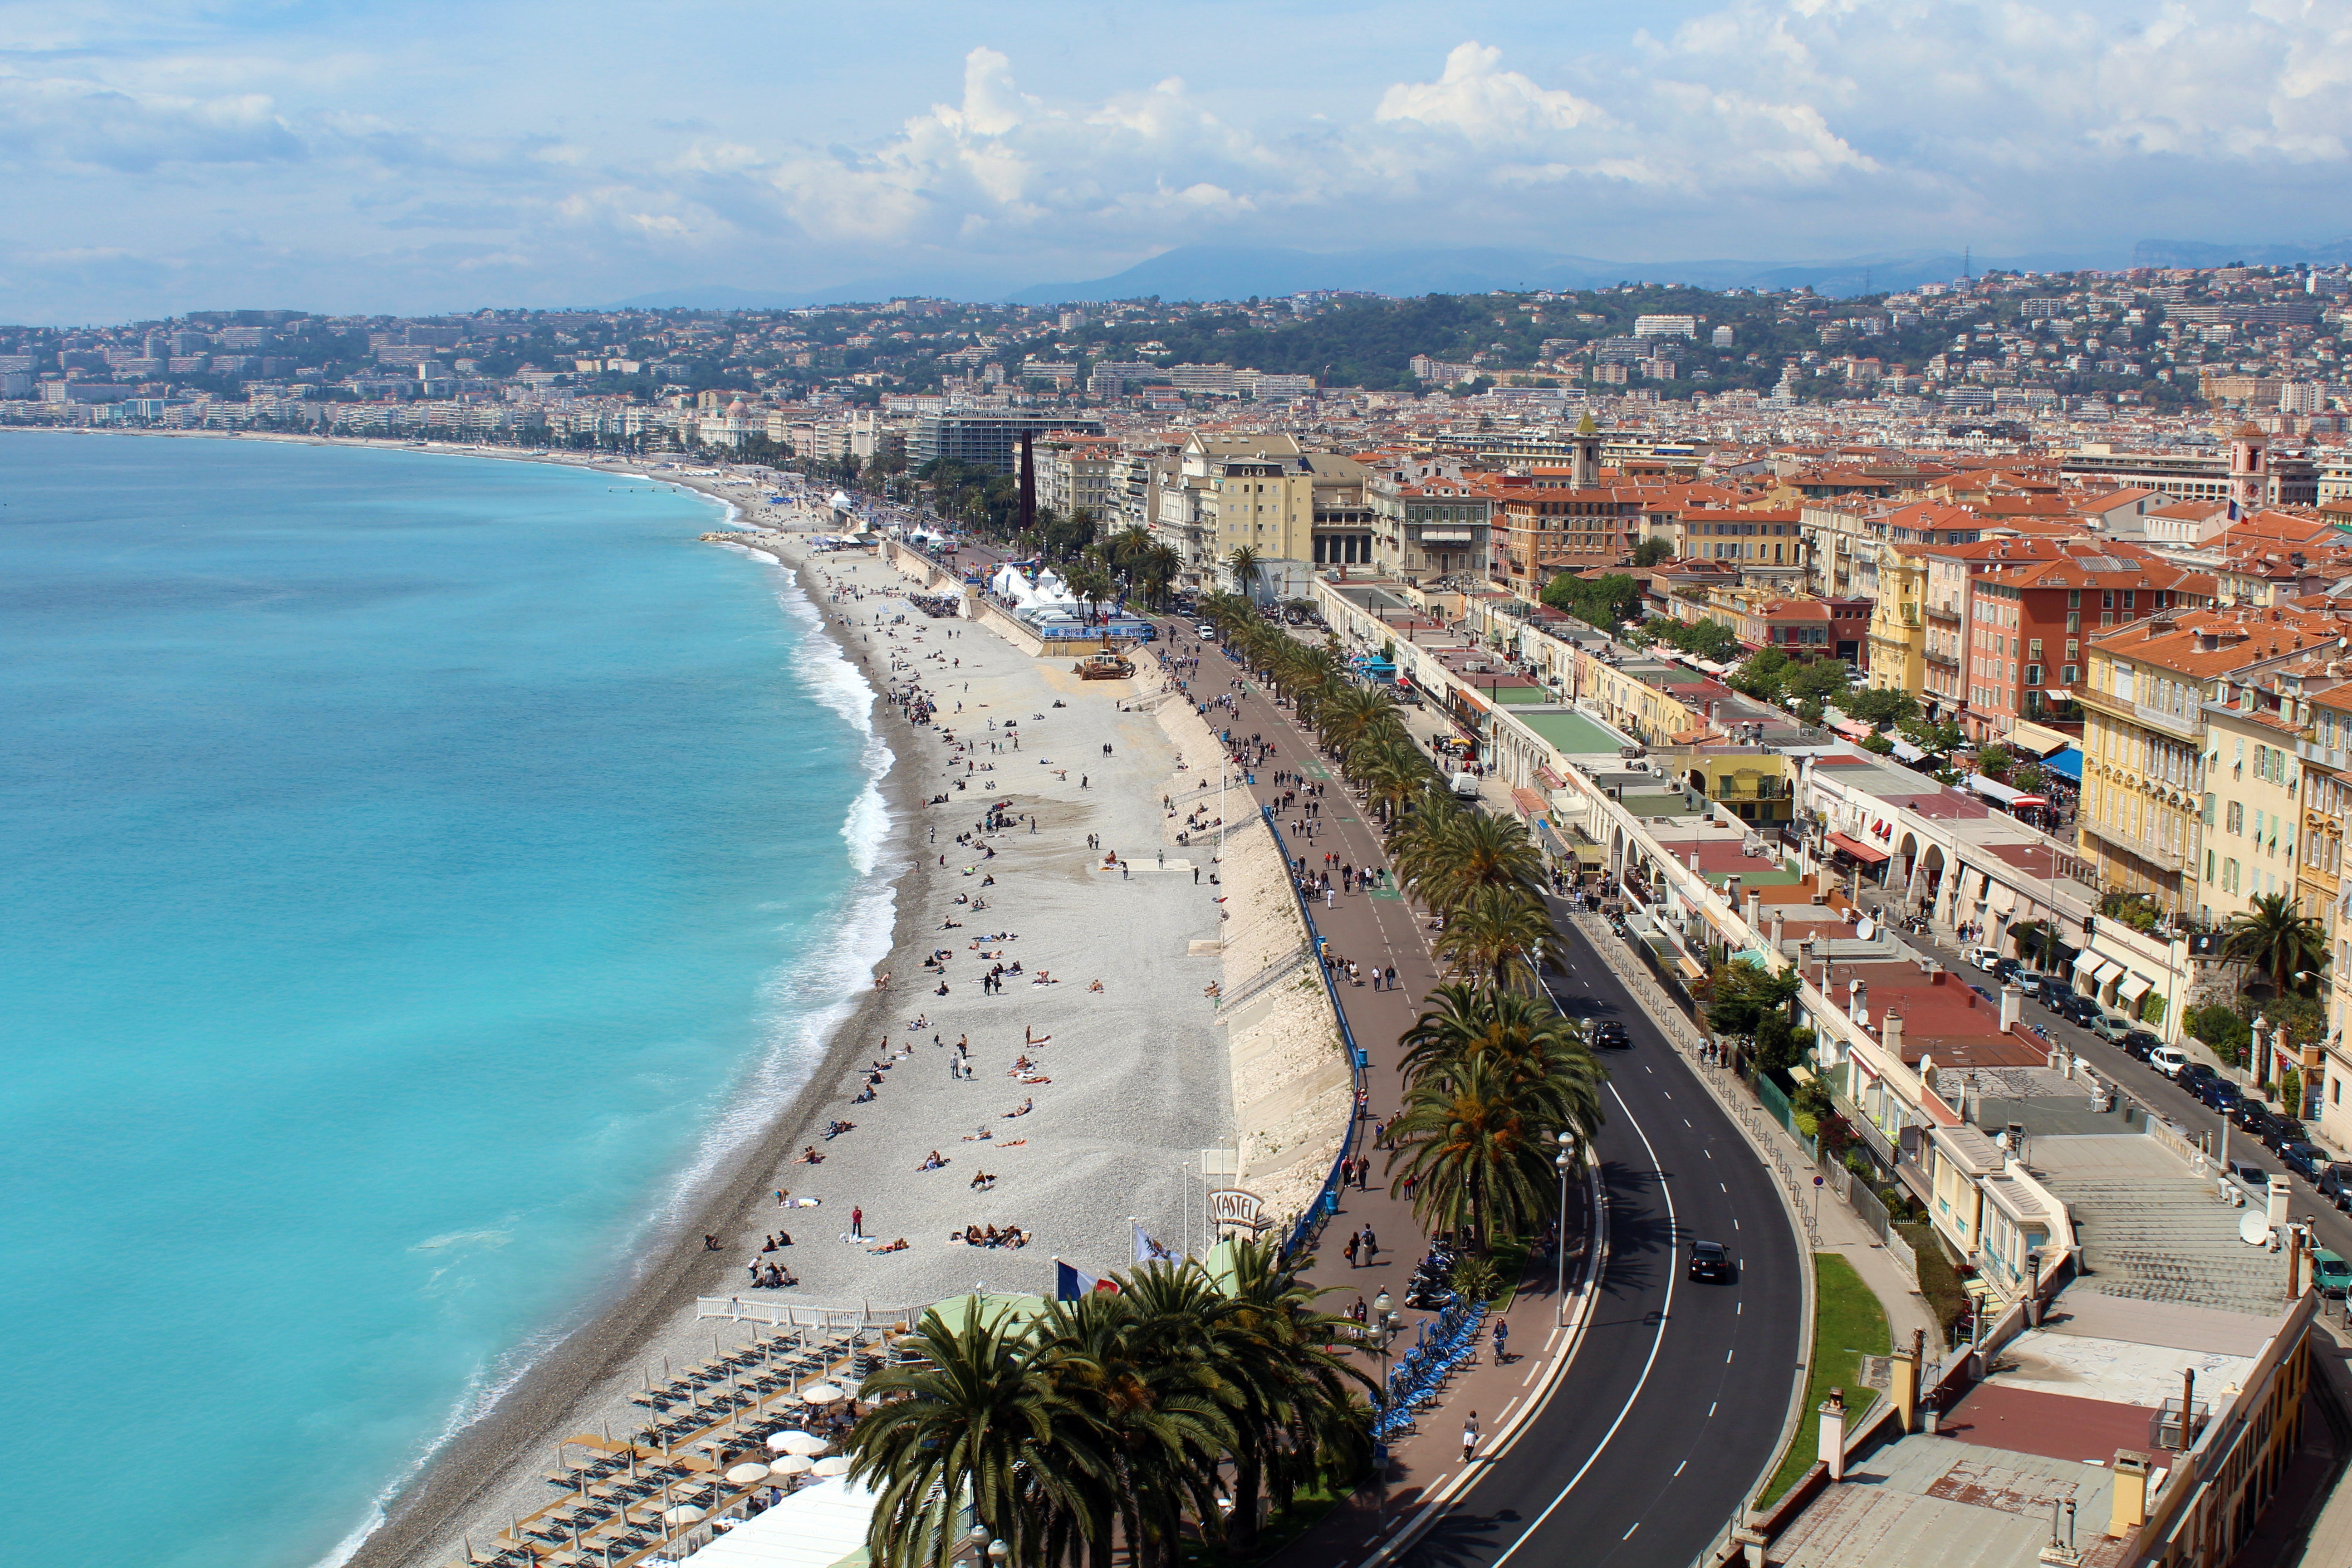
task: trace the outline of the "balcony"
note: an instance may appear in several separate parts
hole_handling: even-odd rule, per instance
[[[2149,705],[2124,701],[2108,693],[2094,690],[2085,684],[2074,688],[2075,698],[2086,707],[2201,747],[2204,733],[2201,710],[2179,716]]]
[[[1931,619],[1958,623],[1959,616],[1956,602],[1948,601],[1940,604],[1930,603],[1927,608],[1927,615]]]
[[[2188,868],[2189,860],[2183,854],[2106,824],[2095,821],[2086,815],[2078,820],[2081,830],[2171,874],[2180,874]]]

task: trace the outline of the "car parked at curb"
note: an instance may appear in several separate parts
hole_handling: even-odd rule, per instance
[[[2279,1159],[2287,1168],[2315,1185],[2318,1183],[2325,1157],[2321,1151],[2307,1143],[2287,1142],[2278,1150]]]
[[[2088,1025],[2091,1033],[2104,1040],[2118,1045],[2137,1027],[2137,1023],[2117,1015],[2104,1012]]]
[[[2173,1047],[2161,1047],[2148,1056],[2148,1065],[2168,1078],[2177,1079],[2183,1070],[2191,1065],[2186,1054]]]
[[[2352,1163],[2334,1162],[2323,1167],[2315,1187],[2319,1195],[2330,1201],[2340,1210],[2352,1212]]]
[[[2315,1248],[2312,1255],[2312,1282],[2324,1298],[2344,1299],[2352,1289],[2352,1265],[2336,1253],[2326,1248]]]
[[[1992,971],[2000,961],[2000,955],[1996,949],[1987,946],[1972,946],[1962,950],[1960,956],[1963,962],[1980,970]]]
[[[2133,1029],[2116,1044],[2127,1054],[2143,1063],[2147,1062],[2153,1052],[2162,1047],[2162,1040],[2153,1033],[2145,1029]]]
[[[2242,1101],[2237,1085],[2225,1079],[2214,1076],[2197,1080],[2192,1090],[2199,1099],[2225,1117]]]

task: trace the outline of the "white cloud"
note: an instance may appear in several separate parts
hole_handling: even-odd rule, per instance
[[[1475,42],[1460,43],[1448,54],[1441,79],[1433,83],[1400,83],[1386,89],[1374,116],[1381,123],[1412,121],[1430,128],[1456,131],[1475,143],[1515,142],[1549,132],[1572,131],[1589,124],[1607,126],[1611,120],[1595,105],[1566,90],[1546,89],[1520,72],[1499,69],[1504,51]]]

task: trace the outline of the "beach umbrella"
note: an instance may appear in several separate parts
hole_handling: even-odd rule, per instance
[[[845,1391],[836,1385],[827,1383],[821,1382],[808,1385],[798,1392],[802,1400],[812,1405],[823,1405],[839,1402],[845,1397]]]
[[[662,1515],[665,1523],[673,1526],[683,1526],[700,1521],[705,1517],[703,1510],[690,1506],[679,1505],[665,1510]]]
[[[835,1477],[845,1475],[851,1467],[852,1462],[847,1457],[835,1455],[815,1461],[812,1468],[814,1473],[822,1477]]]
[[[766,1441],[767,1447],[772,1452],[799,1456],[814,1456],[824,1452],[832,1446],[827,1440],[806,1431],[789,1429],[770,1435]]]
[[[740,1486],[751,1484],[767,1479],[768,1468],[765,1464],[755,1462],[744,1462],[730,1468],[725,1473],[725,1478],[730,1483]]]
[[[814,1468],[815,1461],[803,1455],[793,1454],[785,1456],[767,1468],[771,1475],[780,1479],[788,1479],[810,1473]]]

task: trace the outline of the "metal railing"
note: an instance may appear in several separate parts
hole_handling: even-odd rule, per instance
[[[1296,906],[1307,929],[1308,952],[1321,976],[1348,1059],[1350,1080],[1347,1126],[1338,1155],[1315,1199],[1294,1225],[1285,1243],[1285,1253],[1297,1254],[1309,1241],[1324,1219],[1335,1211],[1343,1175],[1356,1147],[1365,1079],[1365,1056],[1358,1047],[1313,916],[1290,865],[1291,858],[1271,806],[1261,805],[1260,816],[1276,845]]]

